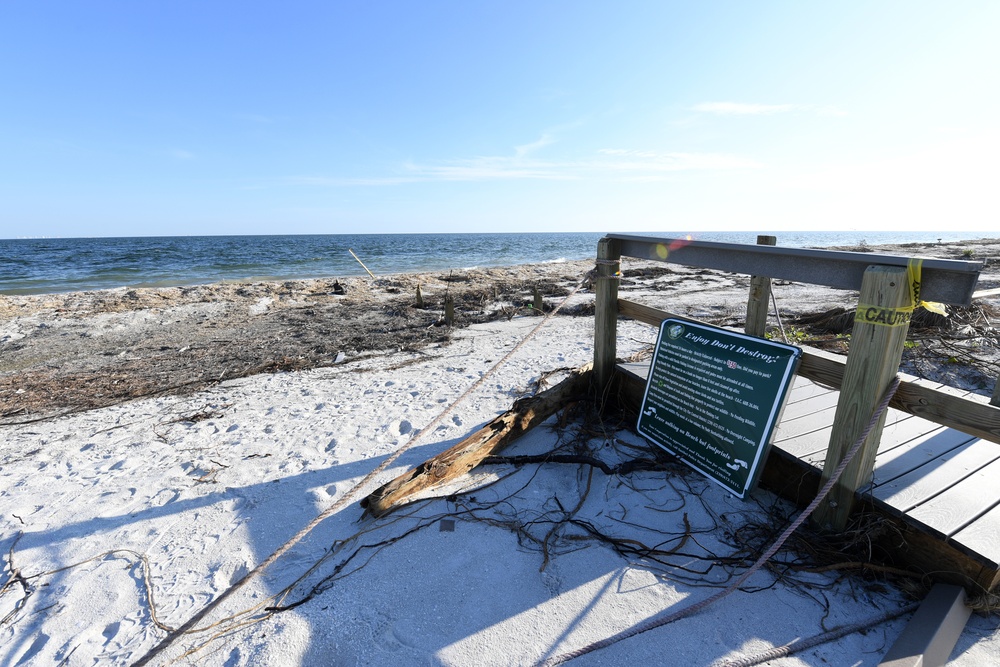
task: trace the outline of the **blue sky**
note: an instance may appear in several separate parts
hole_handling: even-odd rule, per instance
[[[247,2],[0,2],[0,237],[183,234],[523,231],[894,230],[1000,231],[1000,2],[544,2]]]

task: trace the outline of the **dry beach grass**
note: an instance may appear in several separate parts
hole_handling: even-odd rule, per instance
[[[128,289],[35,296],[0,296],[0,423],[16,423],[163,393],[193,391],[223,380],[261,373],[322,367],[398,350],[414,350],[448,341],[450,328],[444,325],[444,299],[449,294],[455,301],[457,327],[530,314],[536,288],[550,307],[586,278],[593,262],[585,261],[470,270],[455,274],[420,274],[344,280],[345,294],[336,294],[332,279],[243,284],[223,283],[186,287]],[[904,372],[987,394],[1000,372],[999,297],[953,310],[950,320],[917,312],[903,364]],[[728,327],[742,323],[748,277],[668,265],[625,261],[622,289],[651,304]],[[776,281],[774,288],[781,320],[793,342],[846,352],[853,295],[845,292]],[[878,247],[884,253],[985,261],[979,289],[1000,287],[1000,239]],[[590,315],[592,303],[584,298],[562,312],[568,316]],[[863,243],[844,250],[875,251]],[[417,285],[422,289],[423,305],[417,306]],[[778,319],[773,319],[773,335],[778,336]]]

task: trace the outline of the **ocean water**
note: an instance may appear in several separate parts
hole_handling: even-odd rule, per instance
[[[130,287],[189,285],[225,281],[275,280],[366,275],[365,271],[348,250],[352,250],[376,276],[412,272],[459,270],[473,267],[566,261],[594,257],[597,243],[604,233],[484,233],[480,234],[386,234],[230,236],[19,239],[0,239],[0,294],[34,294]],[[864,242],[870,244],[969,239],[980,237],[982,233],[939,232],[931,233],[881,232],[775,232],[780,245],[794,247],[826,247]],[[698,240],[755,244],[757,233],[715,232],[695,235]],[[655,236],[682,237],[687,234],[664,232]]]

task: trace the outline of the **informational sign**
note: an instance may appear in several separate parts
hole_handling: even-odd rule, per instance
[[[662,324],[651,365],[637,428],[640,433],[742,499],[755,482],[767,452],[801,354],[798,348],[702,324],[676,319],[667,319]]]

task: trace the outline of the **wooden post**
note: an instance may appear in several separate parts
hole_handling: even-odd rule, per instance
[[[535,315],[544,315],[544,305],[542,296],[539,290],[537,285],[533,287],[533,310]]]
[[[771,284],[770,278],[766,276],[752,276],[751,280],[745,328],[745,333],[750,336],[761,337],[765,335]],[[760,235],[757,238],[757,245],[776,245],[776,236]]]
[[[996,406],[1000,406],[1000,377],[997,378],[994,389],[990,402],[990,404]]]
[[[821,481],[826,481],[868,424],[875,409],[898,370],[909,321],[909,312],[904,310],[911,304],[907,269],[902,267],[872,266],[865,271],[860,294],[858,313],[852,330],[850,348]],[[812,520],[822,529],[843,530],[853,507],[855,491],[870,482],[885,417],[884,413],[825,501],[818,508]]]
[[[424,308],[424,302],[423,298],[420,284],[418,284],[416,288],[416,308]]]
[[[620,265],[620,242],[614,239],[604,238],[599,241],[597,249],[597,263],[595,285],[595,325],[594,370],[595,387],[599,401],[602,397],[613,375],[616,358],[618,280]]]
[[[454,298],[449,292],[445,297],[445,321],[446,325],[451,326],[454,324],[455,317],[454,312]]]

